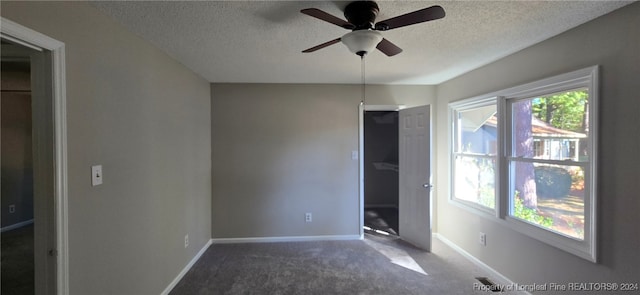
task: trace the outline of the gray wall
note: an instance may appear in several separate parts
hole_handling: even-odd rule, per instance
[[[279,237],[288,236],[358,235],[358,161],[351,159],[351,151],[358,149],[358,107],[362,89],[357,85],[246,84],[212,84],[212,170],[213,175],[212,220],[212,237],[217,238]],[[367,88],[367,104],[404,104],[412,106],[434,103],[435,88],[430,86],[384,86],[372,85]],[[313,212],[313,223],[304,223],[304,212]]]
[[[28,61],[25,67],[14,62],[9,63],[3,62],[1,75],[2,79],[2,90],[0,107],[1,111],[1,128],[0,132],[1,154],[1,213],[1,227],[6,227],[33,219],[33,171],[32,148],[30,75]],[[10,214],[9,205],[15,205],[15,212]]]
[[[160,294],[210,238],[211,173],[210,168],[210,100],[209,83],[177,62],[112,21],[85,2],[1,2],[1,16],[66,43],[69,206],[69,272],[71,294]],[[90,165],[103,164],[104,184],[96,187],[90,186]],[[184,249],[184,237],[188,233],[191,245]]]
[[[520,283],[571,282],[638,282],[640,238],[638,234],[640,199],[640,179],[638,175],[640,142],[637,132],[640,128],[640,122],[637,118],[640,110],[640,85],[638,81],[640,74],[640,3],[635,3],[498,61],[439,85],[437,89],[438,95],[437,113],[446,114],[448,102],[483,94],[594,65],[601,65],[600,88],[600,147],[598,159],[599,237],[599,256],[601,263],[595,264],[514,231],[490,218],[481,217],[449,203],[447,143],[449,139],[446,116],[439,116],[437,133],[437,231],[473,255],[513,280]],[[487,247],[482,247],[477,241],[479,231],[487,233]]]

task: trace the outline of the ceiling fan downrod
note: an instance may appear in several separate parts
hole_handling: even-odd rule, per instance
[[[366,89],[365,62],[365,54],[361,55],[360,54],[361,60],[361,82],[362,92],[361,105],[363,105],[364,106],[366,102]]]

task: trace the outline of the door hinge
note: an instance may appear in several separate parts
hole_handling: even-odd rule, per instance
[[[48,255],[53,257],[57,257],[58,255],[58,251],[55,249],[51,249],[48,251]]]

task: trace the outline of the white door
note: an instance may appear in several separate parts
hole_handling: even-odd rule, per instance
[[[431,251],[431,230],[430,197],[431,189],[430,178],[431,174],[430,170],[430,128],[430,105],[400,110],[399,120],[399,234],[402,239],[426,251]]]

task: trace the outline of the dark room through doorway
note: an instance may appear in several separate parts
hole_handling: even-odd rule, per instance
[[[399,232],[399,135],[399,111],[365,111],[363,119],[364,123],[364,196],[364,232],[385,235],[397,236]]]

